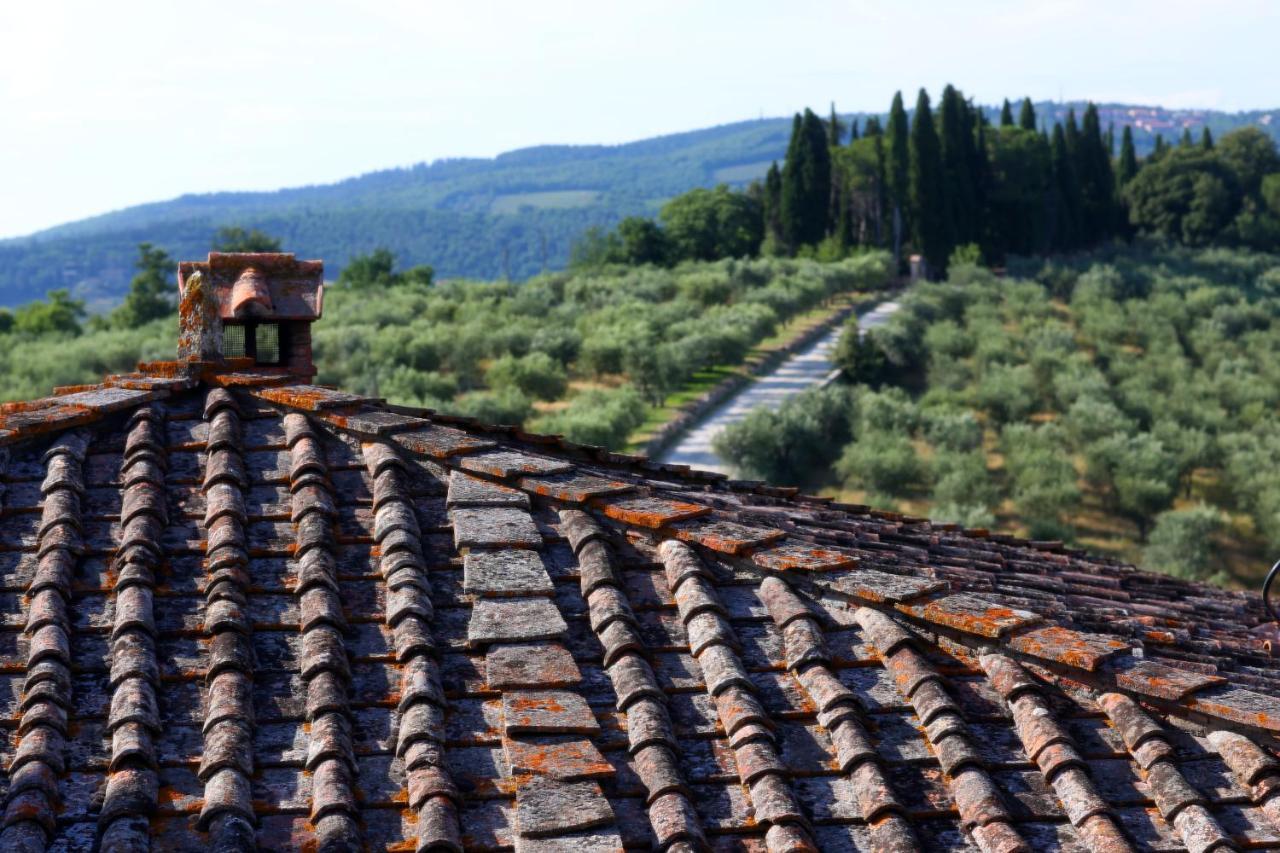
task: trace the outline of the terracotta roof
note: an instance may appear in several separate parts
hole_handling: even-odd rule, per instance
[[[1257,597],[1152,574],[1062,547],[953,528],[473,422],[404,409],[247,368],[169,363],[0,411],[0,696],[4,849],[558,850],[1215,850],[1280,846],[1280,691]]]

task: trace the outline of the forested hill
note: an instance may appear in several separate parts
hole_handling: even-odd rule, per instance
[[[280,238],[286,250],[323,259],[334,276],[350,256],[382,246],[392,250],[403,265],[431,264],[441,277],[520,278],[565,265],[572,242],[591,225],[610,226],[626,215],[655,213],[663,201],[690,188],[725,183],[738,187],[762,176],[770,163],[784,156],[792,120],[781,118],[736,123],[614,146],[543,146],[510,152],[491,159],[454,159],[367,174],[332,184],[254,193],[187,195],[62,225],[27,237],[0,241],[0,306],[22,304],[63,286],[96,308],[116,303],[127,289],[140,241],[152,242],[179,258],[203,257],[217,226],[252,225]],[[1232,114],[1102,105],[1103,123],[1132,124],[1139,156],[1149,150],[1159,132],[1172,142],[1185,126],[1208,126],[1216,136],[1244,124],[1258,124],[1280,138],[1280,111]],[[1068,104],[1037,104],[1037,114],[1050,123]]]

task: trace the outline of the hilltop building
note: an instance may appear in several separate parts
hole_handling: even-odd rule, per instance
[[[1229,850],[1280,846],[1280,682],[1259,597],[1152,574],[1049,542],[1031,542],[851,505],[375,400],[311,384],[310,324],[322,316],[321,265],[284,255],[217,255],[182,266],[181,358],[0,409],[0,751],[0,848],[7,850],[439,850],[594,851]]]

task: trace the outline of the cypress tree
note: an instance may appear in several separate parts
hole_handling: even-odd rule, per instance
[[[1008,99],[1005,97],[1000,114],[1000,127],[1012,127],[1014,124],[1014,120],[1011,105]]]
[[[1184,127],[1179,143],[1179,147],[1184,148],[1188,148],[1192,147],[1193,143],[1191,132],[1189,127]]]
[[[910,133],[909,184],[910,209],[915,243],[926,259],[931,277],[945,273],[946,262],[952,247],[948,232],[948,222],[942,190],[942,155],[927,92],[922,88],[919,93]]]
[[[1079,206],[1078,186],[1062,123],[1055,123],[1051,146],[1051,163],[1055,198],[1051,228],[1051,246],[1059,250],[1073,250],[1078,244],[1078,231],[1077,227]]]
[[[844,127],[838,116],[833,102],[831,101],[829,122],[827,127],[828,131],[828,143],[831,148],[835,148],[840,146],[843,134]]]
[[[1087,245],[1111,237],[1115,224],[1115,187],[1110,156],[1102,136],[1097,106],[1090,102],[1085,110],[1076,163],[1077,177],[1080,187],[1081,208],[1080,212],[1081,238]]]
[[[950,85],[946,85],[940,101],[939,116],[943,191],[942,196],[948,228],[948,237],[959,244],[973,241],[978,217],[975,208],[975,191],[972,171],[973,159],[973,136],[969,119],[969,112],[960,92]]]
[[[1078,158],[1080,151],[1080,132],[1073,106],[1068,111],[1066,123],[1064,126],[1065,142],[1068,155],[1072,158],[1073,164],[1078,163]]]
[[[859,131],[859,124],[856,118],[851,121],[851,143],[856,141],[860,138]]]
[[[971,157],[970,171],[974,188],[975,222],[972,229],[973,239],[983,247],[985,256],[990,256],[991,237],[993,232],[990,202],[994,182],[990,163],[987,136],[988,121],[980,109],[971,109],[971,114],[975,117],[976,126],[970,147]]]
[[[1036,130],[1036,114],[1032,103],[1030,97],[1024,97],[1021,106],[1018,125],[1022,128],[1028,130]]]
[[[798,114],[793,122],[793,136],[782,172],[782,183],[780,197],[784,235],[790,251],[819,242],[827,233],[831,191],[831,164],[828,143],[828,131],[823,121],[807,108],[801,118]]]
[[[1124,186],[1136,175],[1138,168],[1136,154],[1131,127],[1127,125],[1123,128],[1119,160],[1117,170],[1117,180],[1120,187]]]
[[[1162,134],[1157,134],[1154,142],[1153,151],[1153,156],[1163,155],[1165,151],[1166,145]]]
[[[766,174],[764,188],[763,209],[766,233],[776,245],[785,245],[785,237],[781,220],[781,200],[782,178],[778,165],[775,160]]]
[[[1202,131],[1200,146],[1205,151],[1211,151],[1214,147],[1214,142],[1212,134],[1209,128],[1205,126]]]
[[[883,131],[880,120],[877,116],[871,116],[866,119],[866,123],[862,133],[863,137],[883,136]],[[855,120],[855,129],[857,124]]]
[[[1114,126],[1114,122],[1109,122],[1107,130],[1104,139],[1105,150],[1109,158],[1115,156],[1115,149]]]
[[[909,207],[909,132],[907,115],[904,108],[902,96],[900,91],[894,95],[888,118],[886,164],[887,178],[886,183],[892,212],[893,234],[893,248],[896,264],[901,265],[901,247],[903,236],[908,228],[907,215]]]
[[[797,241],[800,229],[802,185],[801,187],[799,160],[803,127],[801,114],[796,113],[793,118],[793,127],[780,177],[778,216],[782,241],[788,253],[794,253],[798,245]]]

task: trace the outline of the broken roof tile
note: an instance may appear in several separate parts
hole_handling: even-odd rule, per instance
[[[710,507],[684,501],[676,501],[663,498],[646,496],[624,496],[600,500],[599,507],[606,516],[623,523],[653,529],[657,529],[675,522],[687,520],[708,514],[712,511]]]
[[[520,487],[541,496],[568,503],[584,503],[593,498],[631,491],[636,487],[628,483],[618,480],[613,480],[578,472],[524,478],[520,479]]]
[[[785,532],[777,529],[754,527],[734,522],[717,519],[695,519],[690,521],[678,523],[672,526],[675,536],[683,541],[696,543],[711,550],[734,555],[739,555],[751,549],[772,543],[786,536]]]
[[[1042,620],[1040,616],[1030,612],[1001,605],[981,597],[965,593],[955,593],[926,601],[896,604],[897,608],[903,612],[921,619],[969,633],[991,638],[999,638],[1015,628],[1033,624]]]
[[[1012,635],[1008,641],[1010,648],[1024,654],[1092,671],[1096,670],[1101,662],[1131,649],[1130,644],[1121,638],[1113,635],[1084,632],[1057,625],[1044,625]]]

